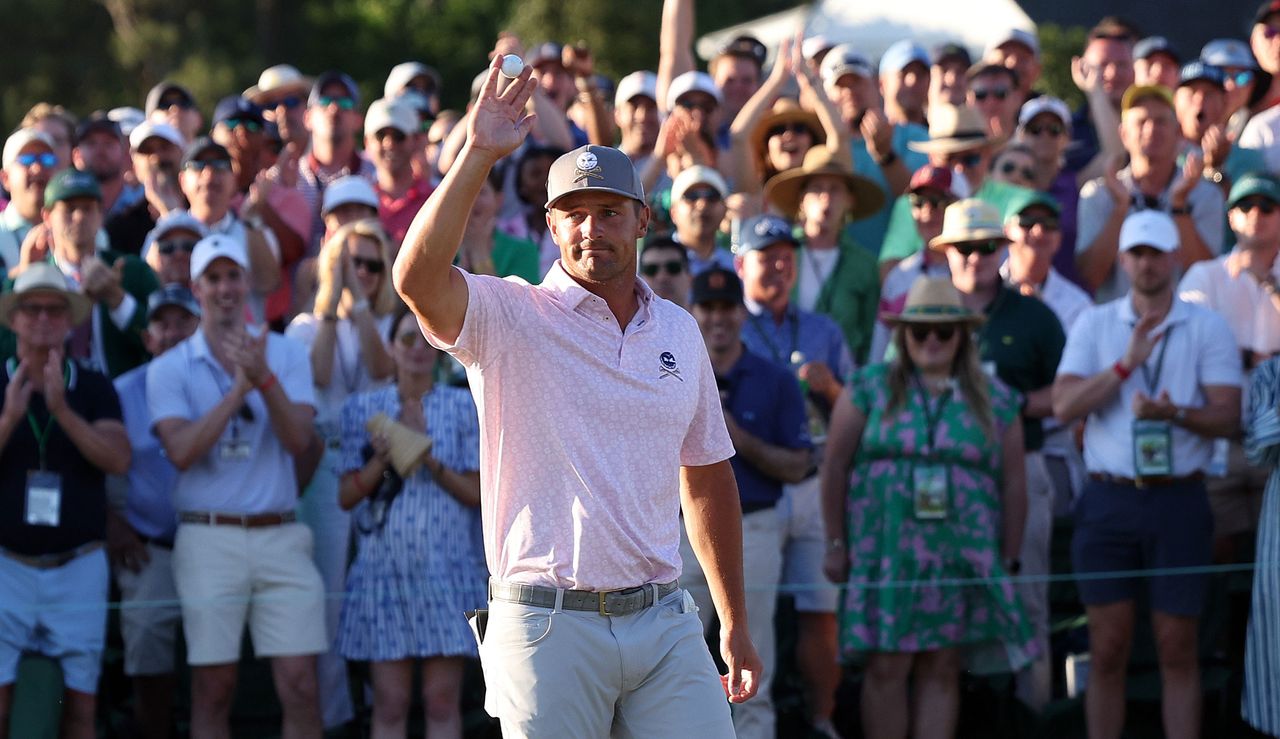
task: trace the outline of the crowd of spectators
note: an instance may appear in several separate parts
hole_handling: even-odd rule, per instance
[[[1034,715],[1060,694],[1048,612],[1052,538],[1065,522],[1085,613],[1091,664],[1084,708],[1091,737],[1118,737],[1125,723],[1124,681],[1137,619],[1149,619],[1159,657],[1167,736],[1197,736],[1202,716],[1198,632],[1211,565],[1255,564],[1251,603],[1227,615],[1247,630],[1247,647],[1228,660],[1243,679],[1242,718],[1259,731],[1280,737],[1280,492],[1276,488],[1280,421],[1280,0],[1263,2],[1245,39],[1214,39],[1196,53],[1111,16],[1091,28],[1069,71],[1086,102],[1077,110],[1041,91],[1042,51],[1033,31],[995,28],[985,50],[898,40],[875,61],[855,46],[800,33],[771,49],[750,35],[731,39],[698,71],[693,55],[693,0],[664,0],[658,69],[605,78],[586,47],[498,37],[489,58],[518,54],[536,77],[530,137],[490,175],[466,221],[457,268],[537,284],[561,255],[546,221],[547,173],[559,155],[586,145],[618,147],[634,164],[653,215],[637,261],[638,288],[682,306],[698,321],[719,383],[741,500],[751,633],[766,667],[759,696],[733,710],[741,737],[777,736],[769,679],[779,665],[773,627],[779,597],[793,598],[805,719],[818,735],[838,737],[836,695],[842,675],[858,675],[865,736],[954,735],[962,672],[1013,674],[1016,698]],[[7,736],[20,658],[31,652],[58,660],[64,680],[63,735],[93,737],[110,593],[115,591],[137,736],[174,736],[176,688],[189,669],[191,736],[227,736],[246,626],[256,657],[269,659],[286,736],[313,736],[358,720],[354,705],[369,702],[372,736],[405,736],[416,683],[429,736],[461,737],[460,690],[477,648],[462,613],[486,602],[477,411],[460,364],[428,343],[392,287],[391,268],[422,207],[467,144],[468,110],[441,110],[443,86],[469,84],[474,104],[487,75],[448,81],[420,60],[394,66],[375,101],[338,69],[310,76],[285,63],[268,68],[244,91],[206,102],[173,80],[155,85],[142,105],[85,113],[70,99],[35,104],[3,142],[0,319],[0,737]],[[684,578],[709,618],[713,611],[687,541]],[[369,700],[353,701],[350,662],[367,662]],[[1177,576],[1106,578],[1105,572],[1168,569]],[[180,628],[188,665],[176,664]]]

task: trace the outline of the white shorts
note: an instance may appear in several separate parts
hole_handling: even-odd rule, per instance
[[[327,648],[324,613],[325,595],[322,580],[312,560],[313,537],[307,525],[297,523],[255,528],[184,523],[178,527],[173,554],[173,572],[181,603],[189,662],[192,666],[236,663],[239,659],[244,628],[248,624],[255,654],[260,657],[309,655],[323,653]]]
[[[121,633],[124,645],[124,671],[127,676],[161,675],[175,672],[176,638],[181,612],[178,606],[172,566],[173,553],[171,549],[147,542],[146,546],[150,559],[137,573],[121,566],[115,570],[115,578],[121,593]]]
[[[838,607],[839,587],[828,580],[822,570],[826,549],[825,526],[821,511],[819,476],[815,475],[802,482],[784,486],[784,493],[777,506],[782,526],[782,540],[783,566],[779,592],[794,596],[796,611],[804,613],[835,613]]]

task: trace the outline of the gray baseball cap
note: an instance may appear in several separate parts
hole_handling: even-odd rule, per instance
[[[597,191],[615,193],[645,203],[644,192],[640,177],[629,157],[618,149],[606,146],[586,145],[562,155],[552,164],[548,176],[547,188],[548,198],[545,206],[549,211],[556,201],[569,194],[584,191]]]

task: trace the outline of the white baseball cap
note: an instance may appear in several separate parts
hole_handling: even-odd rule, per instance
[[[379,205],[378,198],[371,184],[363,177],[356,175],[348,175],[335,180],[326,187],[322,201],[321,216],[326,215],[335,208],[342,204],[355,203],[366,205],[376,211]]]
[[[129,142],[132,150],[137,150],[147,139],[155,137],[166,141],[185,151],[186,141],[180,132],[168,123],[147,120],[135,127],[129,136]]]
[[[129,137],[131,133],[139,125],[146,120],[146,115],[142,110],[135,107],[126,106],[124,107],[117,107],[108,111],[107,116],[109,120],[115,121],[120,128],[122,133],[125,137]]]
[[[987,47],[985,56],[1006,43],[1017,43],[1029,49],[1037,59],[1041,56],[1041,51],[1038,39],[1035,33],[1026,29],[1012,28],[993,40]]]
[[[802,42],[801,49],[803,58],[807,60],[812,60],[822,52],[831,49],[835,45],[825,36],[820,34],[805,38]]]
[[[718,105],[723,104],[723,97],[720,90],[709,75],[704,72],[696,71],[690,71],[677,76],[671,83],[667,91],[667,109],[673,111],[679,98],[690,92],[703,92],[713,97]]]
[[[190,262],[191,276],[192,282],[199,278],[212,262],[220,258],[229,259],[246,271],[250,269],[246,246],[243,240],[222,234],[214,234],[202,238],[196,245],[192,253]]]
[[[657,79],[655,73],[645,70],[633,72],[625,76],[618,82],[615,94],[615,106],[620,106],[638,95],[643,95],[657,102]]]
[[[673,182],[671,189],[672,202],[682,199],[686,191],[699,184],[705,184],[714,188],[722,198],[728,195],[729,189],[727,183],[717,170],[703,165],[695,165],[680,172]]]
[[[824,83],[830,84],[835,82],[845,74],[853,74],[873,80],[876,76],[869,61],[850,44],[842,44],[832,48],[823,59],[820,68],[820,75]]]
[[[3,148],[2,165],[6,168],[10,166],[25,147],[34,142],[40,143],[47,147],[51,152],[55,149],[52,139],[44,133],[32,128],[20,128],[8,137]]]
[[[1047,95],[1040,95],[1026,101],[1020,110],[1018,124],[1023,127],[1041,113],[1049,113],[1058,118],[1069,131],[1071,127],[1072,117],[1070,110],[1064,101],[1058,98]]]
[[[373,101],[366,112],[364,126],[366,134],[374,134],[386,128],[391,128],[399,131],[407,136],[415,134],[419,128],[419,117],[416,111],[406,102],[401,99],[388,99],[384,98]]]
[[[155,243],[170,232],[177,230],[188,230],[195,234],[198,239],[208,235],[208,230],[204,223],[198,220],[185,209],[178,209],[170,211],[159,218],[153,228],[148,232],[144,238],[141,254],[144,261],[148,258]]]
[[[438,94],[441,84],[441,76],[434,68],[420,62],[412,61],[399,64],[392,68],[384,85],[384,98],[395,98],[415,77],[425,76],[431,79],[435,90]]]
[[[1175,222],[1169,214],[1163,211],[1148,209],[1132,213],[1127,216],[1122,225],[1119,237],[1119,249],[1123,252],[1139,246],[1148,246],[1169,254],[1179,248],[1179,239]]]

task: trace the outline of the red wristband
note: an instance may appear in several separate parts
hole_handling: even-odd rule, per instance
[[[262,393],[264,393],[277,383],[278,378],[275,373],[272,373],[263,383],[257,386],[257,390]]]
[[[1118,375],[1122,382],[1128,379],[1132,371],[1126,369],[1120,361],[1118,361],[1113,365],[1112,370]]]

